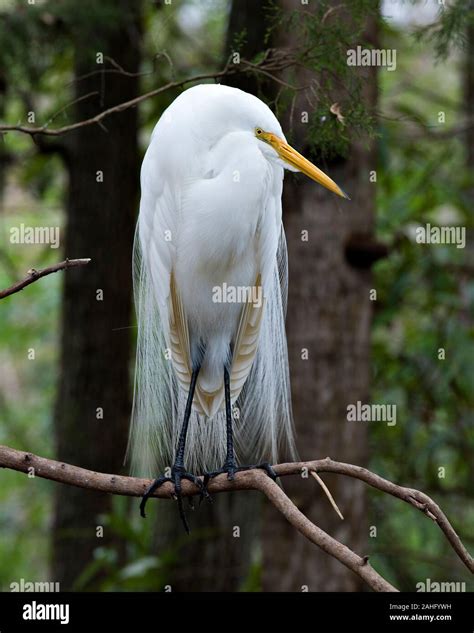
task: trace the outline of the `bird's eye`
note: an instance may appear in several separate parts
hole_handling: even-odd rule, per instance
[[[256,128],[256,130],[255,131],[258,136],[262,135],[263,131],[261,128]]]

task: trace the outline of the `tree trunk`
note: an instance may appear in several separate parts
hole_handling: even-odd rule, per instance
[[[374,147],[367,148],[361,144],[354,144],[347,159],[318,165],[349,193],[353,201],[345,201],[307,179],[286,178],[284,189],[284,219],[289,251],[289,296],[287,326],[292,396],[298,447],[302,460],[330,457],[364,466],[367,461],[367,431],[365,423],[347,421],[347,405],[359,401],[368,402],[370,377],[370,334],[372,306],[369,296],[371,285],[370,254],[364,253],[363,242],[370,240],[373,232],[375,184],[369,182],[369,172],[375,165]],[[298,534],[271,507],[267,507],[263,543],[263,586],[266,591],[354,591],[361,589],[361,582],[354,574]],[[323,476],[346,520],[340,521],[315,480],[295,478],[285,483],[285,489],[301,510],[321,528],[359,553],[364,555],[368,534],[365,486],[359,481],[328,474]],[[374,107],[376,98],[376,76],[372,68],[365,82],[367,103]],[[306,126],[302,123],[294,129],[293,143],[304,154]],[[312,111],[311,105],[301,92],[293,112]],[[281,34],[286,44],[291,43],[292,34]],[[304,230],[308,232],[308,241],[302,238]],[[304,85],[309,76],[300,77]]]
[[[138,187],[137,109],[130,109],[106,118],[103,125],[82,127],[69,138],[68,164],[70,177],[65,245],[65,255],[70,258],[89,257],[93,260],[87,268],[71,269],[64,277],[60,380],[55,416],[57,459],[88,468],[113,473],[122,471],[130,412],[129,381],[131,298],[131,257]],[[87,33],[75,32],[75,59],[76,97],[97,91],[98,95],[75,103],[75,120],[86,119],[111,106],[138,95],[138,78],[112,73],[90,73],[105,67],[95,62],[98,51],[111,57],[129,73],[138,73],[140,57],[139,1],[121,0],[120,6],[113,0],[102,0],[101,10],[120,9],[114,22],[102,23],[94,19],[98,4],[88,0],[91,16]],[[103,538],[98,538],[99,515],[110,510],[111,496],[58,485],[55,490],[53,546],[53,578],[61,583],[61,590],[70,590],[79,576],[92,561],[94,548],[112,543],[113,539],[105,530]]]

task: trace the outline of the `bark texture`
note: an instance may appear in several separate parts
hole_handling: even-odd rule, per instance
[[[370,254],[365,251],[373,232],[375,184],[369,182],[369,171],[375,168],[374,148],[354,143],[348,158],[319,164],[351,197],[351,201],[345,201],[303,177],[286,177],[284,189],[284,217],[289,253],[289,295],[287,327],[293,403],[298,449],[303,460],[315,455],[363,465],[367,462],[367,423],[347,421],[347,405],[359,401],[368,402],[370,379],[370,335],[372,308],[369,293],[371,287]],[[315,549],[268,507],[263,536],[263,589],[269,591],[352,591],[361,589],[360,579],[322,552]],[[361,482],[337,480],[333,475],[323,476],[345,518],[342,522],[331,507],[326,497],[313,479],[285,482],[285,488],[302,512],[335,538],[357,551],[364,552],[368,534],[366,496]],[[300,152],[305,153],[306,126],[298,123],[302,110],[311,113],[312,107],[302,92],[295,105],[294,143]],[[376,76],[372,69],[367,73],[365,99],[373,107],[376,100]],[[280,34],[286,44],[291,44],[292,33]],[[311,77],[300,76],[302,86]]]
[[[67,223],[64,253],[69,257],[90,257],[92,261],[86,269],[70,270],[64,278],[60,375],[55,418],[57,459],[88,468],[111,472],[122,472],[130,412],[129,380],[131,304],[131,252],[138,195],[137,110],[131,109],[107,118],[104,126],[86,126],[68,137],[69,193],[67,207]],[[135,73],[139,70],[140,50],[139,2],[131,0],[106,0],[101,3],[100,11],[119,9],[114,20],[95,22],[92,16],[87,28],[87,34],[73,28],[75,43],[75,97],[97,91],[97,96],[78,102],[75,107],[75,120],[85,119],[108,107],[138,95],[138,78],[112,73],[99,73],[80,78],[104,67],[96,63],[97,52],[110,56],[128,72]],[[58,486],[55,490],[55,504],[53,536],[53,579],[61,583],[61,590],[71,590],[76,580],[92,561],[94,548],[113,542],[106,529],[103,538],[96,538],[96,527],[100,524],[99,515],[110,510],[111,497],[104,494]],[[99,9],[97,3],[89,1],[91,16]],[[96,414],[100,408],[104,417]]]

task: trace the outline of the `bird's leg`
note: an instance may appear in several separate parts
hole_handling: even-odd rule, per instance
[[[234,449],[230,389],[230,378],[227,366],[224,369],[224,383],[225,399],[226,421],[227,449],[226,458],[222,469],[204,474],[204,484],[207,489],[208,481],[219,474],[226,473],[229,480],[234,480],[236,472],[244,471],[254,469],[263,469],[274,481],[278,477],[270,464],[265,462],[259,464],[243,466],[237,466]]]
[[[183,507],[181,483],[182,479],[187,479],[196,485],[200,489],[201,496],[210,497],[201,479],[192,474],[187,472],[184,467],[184,456],[187,432],[192,409],[192,405],[196,384],[199,371],[199,367],[193,370],[188,395],[184,416],[183,424],[181,429],[175,461],[172,467],[170,477],[159,477],[152,483],[143,496],[140,506],[141,517],[145,517],[145,509],[147,501],[152,494],[164,483],[168,481],[174,483],[175,489],[175,494],[178,504],[179,513],[186,531],[189,533],[189,528]]]
[[[233,480],[237,469],[237,465],[235,460],[235,456],[233,440],[232,413],[231,407],[230,388],[230,379],[227,367],[224,367],[224,382],[225,400],[226,422],[226,429],[227,451],[223,471],[227,473],[229,480]]]

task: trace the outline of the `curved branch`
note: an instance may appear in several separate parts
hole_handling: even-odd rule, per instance
[[[269,500],[301,534],[324,551],[338,560],[361,578],[376,592],[398,592],[397,588],[392,585],[376,572],[374,568],[370,565],[368,556],[361,557],[346,546],[329,535],[309,520],[296,506],[276,483],[261,471],[248,471],[257,479],[255,487],[266,495]]]
[[[91,261],[90,258],[83,258],[81,259],[67,259],[59,263],[40,270],[30,269],[27,274],[27,277],[20,281],[5,289],[0,291],[0,300],[22,290],[30,284],[47,275],[69,268],[87,265]]]
[[[436,523],[444,534],[454,550],[470,571],[474,574],[474,560],[467,550],[446,516],[438,505],[427,495],[419,490],[398,485],[362,467],[332,460],[328,457],[322,460],[297,463],[282,464],[275,468],[280,476],[295,474],[305,468],[319,472],[328,472],[345,475],[358,479],[379,490],[401,499],[421,511]]]
[[[302,514],[278,485],[264,473],[258,470],[250,470],[237,473],[234,481],[229,481],[224,474],[213,479],[209,482],[209,493],[215,493],[251,489],[261,491],[297,530],[311,541],[357,574],[375,591],[397,591],[397,589],[380,576],[368,563],[368,557],[361,557],[323,531]],[[31,472],[40,477],[75,486],[107,493],[138,497],[142,496],[150,484],[150,480],[110,474],[99,473],[20,451],[4,446],[0,446],[0,467],[7,468],[22,472]],[[474,568],[472,559],[446,517],[436,503],[426,495],[416,490],[399,486],[363,468],[353,465],[334,461],[328,458],[322,460],[274,465],[275,472],[280,476],[300,475],[305,471],[338,473],[359,479],[380,490],[404,500],[423,512],[437,522],[455,551],[472,572]],[[152,495],[161,498],[171,498],[173,491],[172,484],[166,483]],[[183,496],[190,496],[198,494],[196,487],[188,481],[183,481]]]

